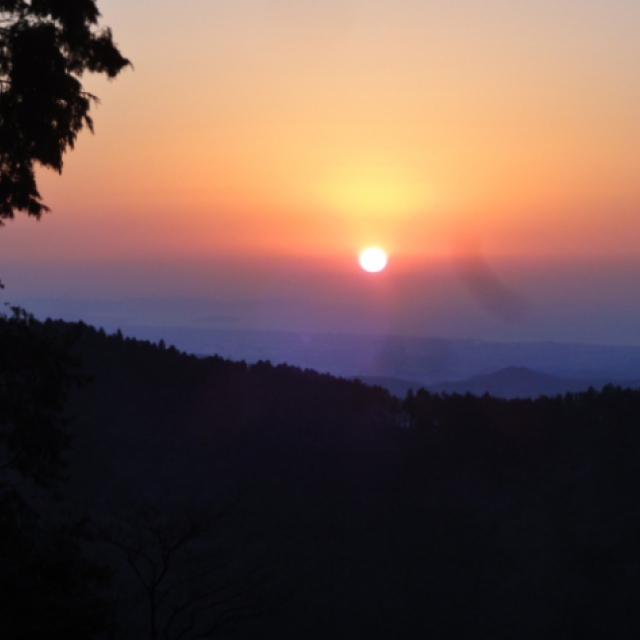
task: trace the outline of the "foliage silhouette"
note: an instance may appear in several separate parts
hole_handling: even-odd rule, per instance
[[[291,582],[301,585],[280,613],[248,629],[247,637],[292,639],[419,637],[534,638],[606,637],[635,638],[640,632],[640,555],[636,542],[640,529],[640,391],[616,388],[531,400],[502,400],[486,396],[434,395],[421,390],[398,402],[384,390],[288,366],[195,357],[126,338],[120,340],[85,327],[79,346],[96,383],[74,395],[73,403],[82,417],[77,425],[78,463],[91,470],[77,479],[89,496],[154,492],[163,482],[187,499],[195,495],[206,502],[239,483],[248,499],[235,516],[240,531],[259,527],[269,553]]]
[[[636,638],[640,632],[640,553],[636,545],[640,529],[640,391],[617,388],[531,400],[503,400],[486,396],[438,395],[419,390],[398,401],[382,389],[282,365],[236,363],[216,357],[202,358],[84,326],[49,322],[33,329],[51,336],[73,329],[80,336],[74,350],[83,357],[83,373],[94,377],[94,383],[71,391],[73,446],[69,452],[67,500],[92,505],[92,517],[134,554],[153,552],[152,531],[160,526],[161,538],[190,531],[184,505],[194,503],[204,511],[238,489],[246,498],[231,511],[224,542],[258,530],[255,560],[268,560],[296,590],[274,615],[245,622],[242,637],[279,638],[422,637],[533,638]],[[184,556],[168,573],[167,587],[200,565],[192,558],[216,556],[208,533],[183,546]],[[127,566],[128,556],[112,544],[113,552],[106,558],[129,595],[142,585]],[[115,518],[134,495],[157,506],[154,510]],[[148,636],[148,619],[145,627],[119,625],[119,638]],[[253,594],[260,604],[273,593],[272,584],[259,581]],[[229,569],[230,583],[243,585],[244,570]],[[159,614],[158,636],[171,613],[171,606]],[[122,602],[117,602],[117,620],[126,620]]]
[[[63,455],[69,444],[68,421],[63,412],[70,389],[82,381],[82,377],[72,370],[76,360],[70,351],[79,334],[77,328],[62,332],[51,325],[38,323],[21,309],[14,308],[10,315],[0,315],[0,636],[25,640],[36,637],[64,637],[73,640],[89,640],[104,635],[110,629],[111,607],[99,593],[109,576],[104,568],[87,560],[82,550],[83,523],[66,522],[46,512],[54,508],[51,491],[62,483],[64,464]]]
[[[86,559],[83,548],[84,527],[81,522],[66,522],[55,513],[54,500],[63,478],[63,454],[69,446],[68,422],[63,413],[69,390],[80,378],[71,371],[74,361],[69,351],[78,331],[61,331],[50,324],[42,325],[18,308],[10,315],[0,315],[0,637],[18,639],[58,637],[73,640],[91,640],[111,632],[111,607],[99,592],[109,578],[106,569]],[[78,133],[85,127],[94,130],[89,107],[98,99],[83,89],[80,79],[85,72],[101,73],[112,79],[129,63],[116,48],[109,29],[98,29],[99,12],[95,0],[0,0],[0,224],[19,210],[37,218],[48,209],[42,202],[35,179],[35,164],[62,172],[64,153],[74,146]]]
[[[64,465],[62,455],[69,443],[66,427],[69,421],[62,414],[70,389],[82,382],[82,377],[71,369],[78,363],[70,350],[79,336],[78,330],[70,327],[68,331],[60,332],[51,325],[38,323],[22,309],[13,308],[11,315],[0,315],[0,371],[2,382],[0,388],[0,469],[5,475],[13,471],[31,479],[42,486],[50,486],[59,481]]]
[[[112,79],[130,62],[115,47],[110,29],[98,29],[99,11],[94,0],[0,0],[0,220],[13,217],[16,210],[38,218],[49,209],[42,203],[35,179],[34,165],[38,164],[62,172],[64,153],[74,146],[78,133],[86,126],[93,131],[93,122],[89,114],[91,103],[98,99],[83,89],[80,79],[85,72],[101,73]]]

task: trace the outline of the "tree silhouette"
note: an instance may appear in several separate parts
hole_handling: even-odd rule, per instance
[[[85,72],[101,73],[112,79],[129,63],[114,44],[111,30],[97,28],[100,14],[94,0],[0,0],[0,220],[14,217],[14,211],[23,211],[37,218],[48,209],[42,202],[36,183],[33,165],[38,164],[62,172],[64,152],[73,147],[78,134],[85,126],[93,131],[93,122],[89,115],[90,105],[98,99],[83,89],[80,79]]]
[[[82,549],[83,526],[69,523],[54,515],[51,489],[63,481],[63,453],[69,441],[63,414],[69,388],[78,378],[71,373],[73,362],[70,352],[72,341],[50,323],[40,324],[23,311],[15,308],[11,315],[0,314],[0,637],[14,640],[56,637],[71,640],[91,640],[110,632],[110,605],[96,590],[104,585],[108,573],[100,566],[87,560]],[[110,30],[98,28],[99,13],[95,0],[0,0],[0,224],[19,210],[38,218],[48,209],[41,201],[34,173],[36,164],[62,171],[64,153],[74,146],[78,134],[85,126],[93,130],[90,108],[97,98],[84,90],[80,80],[85,72],[101,73],[112,79],[129,63],[114,45]]]
[[[63,411],[69,390],[80,378],[71,371],[74,361],[70,351],[78,332],[62,332],[51,323],[40,324],[18,308],[10,316],[0,315],[0,637],[16,639],[62,637],[72,640],[88,640],[103,636],[109,630],[110,605],[98,592],[109,575],[104,568],[86,559],[81,546],[83,528],[80,523],[68,523],[45,512],[53,509],[50,490],[63,480],[64,461],[62,457],[69,440]]]
[[[134,629],[150,640],[194,640],[216,637],[231,630],[239,623],[269,613],[272,607],[254,593],[269,580],[262,563],[252,561],[243,545],[232,544],[220,535],[221,524],[229,509],[191,511],[183,507],[157,506],[153,504],[140,503],[115,517],[111,517],[96,528],[95,539],[117,550],[120,561],[112,562],[113,567],[122,564],[123,594],[134,584],[138,587],[137,595],[128,594],[120,608],[129,609],[129,620],[120,626]],[[142,621],[134,614],[141,604],[143,608]]]

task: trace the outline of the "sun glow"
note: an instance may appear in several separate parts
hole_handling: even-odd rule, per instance
[[[387,255],[382,249],[375,247],[371,247],[364,250],[360,253],[359,260],[360,265],[366,272],[374,273],[382,271],[387,266]]]

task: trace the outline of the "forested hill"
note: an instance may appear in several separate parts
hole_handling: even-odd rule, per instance
[[[294,368],[261,363],[251,366],[214,357],[201,359],[165,347],[104,334],[84,325],[76,349],[92,382],[74,393],[68,411],[76,416],[68,471],[70,499],[94,519],[117,519],[117,514],[149,504],[169,522],[187,508],[232,505],[222,527],[230,548],[239,540],[251,540],[242,556],[256,561],[267,574],[251,592],[254,607],[266,603],[264,615],[248,615],[236,629],[241,638],[500,638],[637,637],[640,630],[637,602],[640,595],[640,392],[613,388],[535,400],[500,400],[484,396],[440,396],[421,391],[399,401],[383,389]],[[144,628],[144,609],[122,615],[133,638]]]
[[[291,434],[301,441],[321,436],[335,438],[336,443],[359,436],[364,441],[368,432],[388,426],[398,412],[399,401],[381,388],[284,365],[273,366],[268,362],[259,362],[250,366],[243,362],[234,362],[216,356],[201,358],[179,352],[174,348],[121,337],[120,333],[108,336],[83,324],[77,350],[81,363],[81,370],[91,382],[77,393],[72,405],[74,413],[98,420],[107,428],[154,434],[157,438],[170,434],[189,440],[210,440],[214,443],[251,437],[264,440]]]

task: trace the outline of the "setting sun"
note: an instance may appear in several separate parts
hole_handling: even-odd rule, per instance
[[[640,638],[640,550],[630,540],[640,524],[640,289],[640,1],[572,0],[321,0],[0,0],[0,638],[156,638],[194,640],[231,631],[244,638],[313,639],[386,638]],[[78,522],[89,522],[92,547],[77,540]]]
[[[387,256],[384,251],[376,247],[370,247],[360,253],[359,260],[360,265],[365,271],[373,273],[382,271],[387,266]]]

